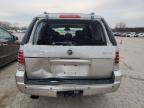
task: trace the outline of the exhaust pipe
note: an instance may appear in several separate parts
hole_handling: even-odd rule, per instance
[[[30,98],[33,99],[39,99],[39,96],[33,95],[31,95]]]

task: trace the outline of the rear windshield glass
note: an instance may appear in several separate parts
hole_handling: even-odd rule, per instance
[[[40,45],[56,45],[71,46],[94,45],[106,45],[106,41],[105,36],[103,29],[101,25],[98,21],[87,20],[81,21],[83,20],[50,20],[48,21],[41,21],[38,25],[34,34],[33,40],[33,44]]]

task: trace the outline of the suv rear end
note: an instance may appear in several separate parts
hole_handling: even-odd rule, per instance
[[[59,14],[48,14],[46,13],[35,18],[30,25],[27,32],[24,37],[22,43],[18,56],[18,69],[16,73],[16,80],[18,88],[24,93],[34,95],[38,95],[54,97],[58,96],[60,94],[80,94],[84,96],[89,95],[101,94],[116,91],[120,85],[121,79],[121,73],[119,69],[119,51],[115,40],[113,34],[103,18],[100,17],[93,14],[65,14],[67,13]]]

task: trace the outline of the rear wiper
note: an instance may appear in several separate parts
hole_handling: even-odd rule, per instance
[[[61,45],[66,46],[70,46],[75,45],[71,42],[55,42],[51,44],[54,45]]]

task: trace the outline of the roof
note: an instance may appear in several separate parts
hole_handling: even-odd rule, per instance
[[[63,19],[101,19],[102,17],[98,15],[96,15],[93,13],[89,14],[77,13],[50,13],[44,12],[44,13],[37,16],[39,18],[43,18],[56,19],[60,19],[58,18]]]

